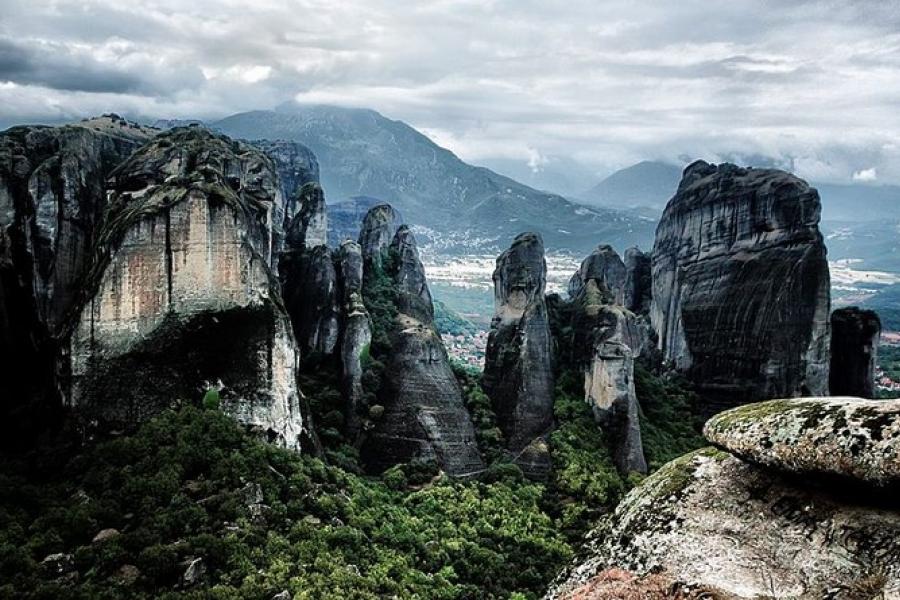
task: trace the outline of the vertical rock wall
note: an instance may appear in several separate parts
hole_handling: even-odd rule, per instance
[[[677,192],[669,202],[658,227],[652,259],[653,294],[651,316],[664,358],[691,379],[711,411],[766,398],[823,394],[827,392],[830,300],[826,250],[818,225],[821,210],[818,193],[801,180],[785,172],[768,169],[743,169],[730,164],[712,165],[699,160],[686,168]]]
[[[831,316],[831,363],[829,384],[831,396],[852,396],[866,398],[875,398],[875,368],[877,364],[877,351],[881,328],[880,319],[874,311],[850,307],[835,310]]]

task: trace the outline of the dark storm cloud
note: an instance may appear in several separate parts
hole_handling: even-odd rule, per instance
[[[794,166],[805,175],[844,180],[861,171],[876,173],[877,180],[900,180],[900,6],[892,2],[787,2],[745,0],[717,3],[695,0],[677,2],[490,0],[347,0],[239,1],[184,0],[60,0],[49,2],[3,0],[0,33],[0,120],[73,117],[112,110],[133,115],[176,117],[218,117],[236,111],[270,107],[289,99],[370,107],[413,124],[468,159],[506,158],[539,166],[546,155],[574,157],[600,171],[645,158],[763,156]]]

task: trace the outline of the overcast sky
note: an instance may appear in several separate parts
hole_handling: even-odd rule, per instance
[[[368,107],[407,122],[471,162],[508,157],[542,168],[561,157],[575,158],[599,172],[644,159],[764,155],[783,161],[804,177],[820,181],[867,181],[900,183],[900,1],[861,2],[733,1],[530,1],[272,0],[81,1],[0,0],[0,125],[78,117],[112,111],[134,117],[215,118],[243,110],[270,108],[286,100]]]

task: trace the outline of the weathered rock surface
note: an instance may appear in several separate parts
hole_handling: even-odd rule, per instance
[[[395,271],[389,273],[396,287],[398,313],[390,335],[392,347],[385,373],[387,390],[383,398],[384,412],[376,421],[362,449],[362,457],[371,470],[380,471],[396,464],[417,460],[435,461],[449,475],[462,476],[476,474],[485,468],[475,438],[474,427],[463,400],[462,391],[450,366],[448,355],[433,322],[433,307],[413,234],[405,227],[399,227],[391,246],[398,259]],[[392,213],[379,206],[372,209],[366,219],[367,224],[387,222],[383,217]],[[371,269],[382,257],[375,255],[366,255]],[[364,226],[363,231],[375,231]]]
[[[355,241],[345,241],[340,247],[338,254],[339,258],[342,306],[341,308],[343,325],[341,334],[340,351],[342,382],[342,392],[345,402],[346,425],[350,438],[354,439],[359,435],[363,420],[364,392],[362,385],[363,366],[362,361],[369,348],[371,341],[371,326],[368,314],[362,299],[363,263],[361,248]]]
[[[605,303],[625,305],[625,293],[627,273],[625,264],[613,248],[605,244],[600,244],[597,249],[584,259],[579,268],[569,283],[569,296],[575,298],[581,293],[584,286],[589,282],[593,282],[594,290],[602,296]]]
[[[338,279],[331,252],[327,246],[320,245],[297,253],[284,256],[280,267],[285,306],[290,316],[297,342],[303,352],[316,352],[329,356],[334,352],[340,336],[338,285]]]
[[[614,461],[618,469],[624,473],[633,472],[647,473],[647,465],[643,451],[639,419],[639,406],[634,387],[634,353],[632,346],[635,333],[635,316],[625,309],[617,306],[602,307],[601,320],[607,322],[598,332],[598,337],[595,341],[593,356],[585,374],[585,397],[591,408],[598,423],[608,433]]]
[[[801,180],[785,172],[769,169],[744,169],[730,164],[712,165],[699,160],[686,168],[677,192],[668,205],[658,226],[652,261],[653,290],[651,317],[665,359],[687,375],[712,411],[766,398],[827,394],[830,299],[826,250],[818,226],[821,208],[817,192]]]
[[[367,212],[360,230],[359,241],[362,251],[363,258],[367,260],[380,260],[384,250],[388,248],[399,225],[397,212],[388,204],[378,204]]]
[[[875,369],[877,362],[877,351],[881,328],[881,323],[877,314],[871,310],[864,310],[854,307],[836,309],[831,316],[831,365],[829,379],[829,386],[831,395],[842,395],[875,398]]]
[[[399,298],[401,303],[400,310],[406,314],[413,315],[424,321],[430,321],[434,318],[433,302],[427,283],[423,265],[420,261],[415,238],[411,230],[405,225],[401,225],[397,230],[389,248],[397,254],[398,262],[395,278],[400,293]]]
[[[868,501],[872,496],[799,485],[797,477],[784,477],[709,448],[681,457],[663,467],[626,496],[614,513],[589,537],[590,558],[573,567],[548,594],[548,598],[565,598],[568,592],[579,589],[596,574],[613,565],[641,574],[661,571],[676,581],[718,590],[716,597],[736,598],[821,599],[893,598],[900,594],[900,512],[895,505],[879,505]]]
[[[626,273],[624,288],[624,306],[635,314],[642,315],[649,314],[651,303],[652,293],[651,256],[643,252],[638,247],[631,247],[626,250],[624,256],[624,262]]]
[[[501,428],[511,451],[517,452],[529,446],[537,438],[544,436],[553,425],[553,394],[554,382],[552,366],[551,340],[544,294],[546,277],[543,242],[538,234],[524,233],[517,236],[510,248],[498,257],[493,277],[495,292],[495,312],[487,345],[483,383],[485,391],[491,399]]]
[[[711,443],[748,461],[768,467],[801,474],[828,475],[860,480],[878,486],[900,484],[900,400],[878,401],[844,397],[775,400],[736,408],[719,414],[708,421],[703,433]]]
[[[111,208],[99,237],[94,267],[86,283],[87,299],[75,322],[71,339],[71,406],[86,418],[118,426],[131,426],[175,401],[201,395],[205,382],[221,382],[222,407],[245,423],[261,428],[272,440],[296,449],[303,427],[296,384],[297,350],[272,271],[276,206],[283,201],[274,165],[263,153],[244,144],[196,127],[171,129],[137,151],[112,174]]]
[[[105,181],[110,172],[132,152],[157,132],[125,121],[116,115],[105,116],[61,127],[25,126],[12,128],[0,134],[0,351],[9,374],[0,383],[0,421],[11,426],[19,434],[28,428],[23,413],[58,403],[53,363],[67,315],[75,305],[82,282],[90,265],[91,249],[106,206]]]
[[[299,205],[287,228],[285,247],[280,259],[279,270],[285,305],[290,316],[297,342],[303,352],[315,352],[330,355],[334,352],[340,336],[340,308],[338,275],[332,254],[327,245],[327,217],[324,193],[317,183],[305,183],[296,193]]]
[[[271,141],[267,140],[255,140],[248,143],[263,151],[273,161],[281,183],[282,194],[285,199],[285,213],[286,219],[292,218],[299,207],[293,202],[299,189],[308,183],[320,183],[320,171],[318,161],[312,151],[300,142],[280,140]]]

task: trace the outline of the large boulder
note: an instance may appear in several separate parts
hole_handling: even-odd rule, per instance
[[[844,395],[871,398],[875,398],[875,370],[877,363],[877,351],[881,328],[881,321],[875,311],[849,307],[835,310],[831,316],[831,364],[829,382],[830,394],[835,395]]]
[[[497,258],[493,279],[494,283],[495,309],[486,350],[483,386],[492,401],[500,427],[512,452],[518,453],[549,432],[553,423],[553,399],[554,381],[550,330],[544,296],[546,281],[546,266],[542,239],[537,233],[523,233],[516,237],[511,246]],[[549,466],[549,455],[541,462]]]
[[[475,438],[474,426],[464,403],[462,391],[451,368],[448,355],[434,324],[432,303],[422,265],[418,258],[415,238],[407,227],[400,226],[388,247],[379,242],[369,244],[370,251],[380,253],[365,255],[366,244],[381,236],[369,235],[386,223],[393,212],[377,205],[367,216],[361,235],[361,244],[367,268],[381,270],[383,264],[395,290],[397,314],[390,331],[391,349],[385,370],[384,411],[376,420],[362,448],[362,457],[370,470],[381,471],[396,464],[417,460],[434,462],[449,475],[468,476],[480,473],[484,467]],[[393,260],[386,260],[383,255],[389,251]]]
[[[825,475],[858,480],[877,486],[889,486],[900,484],[900,400],[876,401],[842,397],[776,400],[739,407],[719,414],[708,421],[704,429],[705,436],[713,444],[753,463],[802,475]]]
[[[111,175],[112,189],[108,216],[98,238],[94,267],[85,282],[85,300],[74,321],[69,352],[71,367],[70,404],[83,418],[118,427],[131,426],[178,400],[198,399],[209,384],[219,388],[223,408],[244,422],[262,429],[271,440],[298,449],[303,428],[296,379],[298,353],[272,268],[275,257],[272,217],[283,200],[274,164],[261,151],[198,127],[173,129],[158,136],[134,154]]]
[[[830,307],[829,276],[825,245],[818,227],[821,208],[817,191],[795,176],[778,170],[741,168],[730,164],[712,165],[699,160],[687,167],[675,196],[668,203],[657,230],[652,259],[652,320],[665,359],[688,376],[704,399],[710,412],[744,403],[771,398],[827,394]]]
[[[55,362],[60,338],[64,336],[68,315],[76,306],[82,284],[91,263],[91,253],[107,204],[105,184],[110,172],[136,149],[159,131],[125,121],[114,114],[60,127],[26,126],[12,128],[0,134],[0,354],[9,374],[0,381],[0,422],[12,429],[11,434],[0,436],[7,443],[15,436],[48,426],[46,411],[59,403],[55,370]]]
[[[900,592],[900,512],[892,498],[876,501],[872,495],[808,485],[803,478],[771,472],[719,451],[706,448],[670,462],[630,492],[611,515],[588,537],[588,558],[572,566],[551,589],[547,598],[603,598],[586,593],[575,595],[599,574],[614,566],[640,575],[661,573],[670,581],[713,591],[703,597],[745,599],[822,599],[895,598]]]

